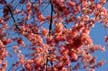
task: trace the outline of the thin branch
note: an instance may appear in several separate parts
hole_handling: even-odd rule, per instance
[[[13,14],[12,10],[10,8],[5,0],[4,0],[7,8],[8,8],[9,11],[14,22],[16,22],[14,17]]]
[[[47,58],[46,61],[45,65],[46,67],[46,71],[47,71],[48,59],[48,57],[45,58]]]
[[[51,8],[51,15],[49,28],[49,35],[51,35],[52,28],[53,18],[53,6],[51,0],[50,0]]]
[[[34,16],[32,16],[34,24],[36,23],[35,17],[35,13],[33,3],[32,4],[32,15]]]
[[[8,5],[6,1],[4,0],[4,2],[6,5],[6,6],[8,9],[14,22],[15,27],[19,30],[21,29],[19,28],[17,23],[13,15],[13,13],[11,9]]]

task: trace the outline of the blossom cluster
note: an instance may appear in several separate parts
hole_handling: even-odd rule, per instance
[[[108,10],[103,6],[105,5],[107,1],[105,0],[96,0],[98,1],[92,0],[18,0],[17,5],[13,4],[16,3],[16,0],[10,0],[9,2],[5,0],[0,0],[0,6],[2,6],[2,12],[0,11],[3,15],[0,15],[0,71],[7,71],[8,67],[11,71],[21,70],[19,71],[72,71],[76,71],[80,69],[84,69],[88,71],[95,71],[96,68],[100,67],[104,64],[104,60],[98,61],[97,61],[96,57],[92,54],[99,50],[100,51],[105,51],[104,47],[101,47],[103,46],[97,44],[97,45],[93,43],[93,41],[90,35],[91,28],[95,27],[96,22],[100,22],[106,28],[108,28]],[[12,65],[7,64],[9,63],[8,58],[13,58],[16,57],[15,61],[13,61]],[[107,44],[108,40],[108,36],[105,36],[105,41]],[[74,25],[69,28],[68,29],[69,24]],[[51,25],[52,27],[48,26]],[[72,64],[75,63],[77,64]]]

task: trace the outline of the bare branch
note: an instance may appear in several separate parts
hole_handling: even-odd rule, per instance
[[[53,18],[53,5],[51,1],[52,0],[50,0],[51,8],[51,15],[49,28],[49,35],[51,35],[52,28]]]

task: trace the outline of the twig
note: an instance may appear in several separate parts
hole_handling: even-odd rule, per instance
[[[50,0],[51,6],[51,16],[49,28],[49,35],[51,35],[52,28],[53,18],[53,6],[51,0]]]
[[[13,13],[11,9],[8,5],[6,1],[4,0],[4,2],[6,5],[6,6],[8,9],[14,22],[15,27],[19,30],[21,29],[19,28],[17,23],[13,15]]]
[[[48,59],[48,57],[45,58],[47,58],[46,61],[45,65],[46,67],[46,71],[47,71]]]

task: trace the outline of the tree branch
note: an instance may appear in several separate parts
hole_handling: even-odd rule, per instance
[[[51,8],[51,15],[49,28],[49,35],[51,35],[52,29],[53,17],[53,6],[51,0],[50,0]]]
[[[48,57],[46,57],[45,69],[47,71],[48,61]]]
[[[8,9],[14,22],[15,28],[17,28],[19,30],[21,29],[19,28],[17,23],[13,15],[13,13],[11,9],[8,5],[6,1],[4,0],[4,2],[6,5],[6,6]]]

